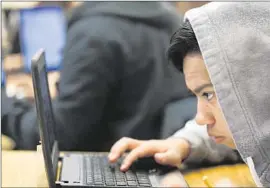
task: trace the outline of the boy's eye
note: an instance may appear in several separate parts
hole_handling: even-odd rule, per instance
[[[205,93],[207,92],[204,93],[201,95],[209,101],[213,98],[214,94],[212,93]]]

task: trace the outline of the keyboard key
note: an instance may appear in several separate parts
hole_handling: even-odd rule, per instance
[[[148,174],[144,172],[137,172],[136,175],[139,176],[147,176]]]
[[[94,177],[94,181],[102,181],[102,177]]]
[[[114,179],[112,178],[105,177],[105,181],[108,182],[114,182]]]
[[[128,178],[125,180],[130,181],[137,181],[137,179],[135,178]]]
[[[101,179],[94,179],[94,182],[102,182],[104,181],[100,178]]]
[[[127,184],[130,186],[137,186],[137,182],[135,181],[127,181]]]
[[[119,178],[117,179],[116,177],[116,182],[124,182],[126,180],[123,178]]]
[[[114,181],[114,177],[105,177],[105,179],[104,177],[105,181]]]
[[[87,175],[85,176],[89,177],[93,177],[93,174],[91,173],[87,173]]]
[[[135,174],[131,172],[127,172],[126,175],[126,179],[129,180],[136,180],[136,178]]]
[[[107,178],[114,178],[114,175],[112,174],[104,174],[104,177]]]
[[[110,186],[114,186],[115,184],[115,182],[109,181],[107,182],[106,180],[106,185]]]
[[[119,186],[126,186],[127,185],[126,182],[122,181],[120,182],[116,182],[116,185]]]
[[[139,178],[138,182],[141,184],[149,184],[150,183],[149,180],[140,180]]]
[[[97,178],[101,178],[103,176],[100,174],[94,174],[94,176],[92,177]]]
[[[136,177],[127,177],[125,178],[129,181],[136,181],[137,180]]]
[[[138,176],[137,177],[139,181],[140,179],[143,180],[147,180],[149,178],[145,176],[144,177]]]
[[[131,171],[127,171],[126,174],[126,176],[135,176],[135,174]]]
[[[99,181],[95,182],[94,181],[94,185],[100,185],[98,186],[103,185],[104,185],[103,182]]]
[[[87,180],[87,184],[93,184],[93,179],[89,179],[87,178],[86,182]]]
[[[140,187],[151,187],[151,185],[149,184],[140,184]]]

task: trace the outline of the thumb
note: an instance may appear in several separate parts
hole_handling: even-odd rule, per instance
[[[160,164],[164,165],[179,166],[181,162],[181,158],[180,153],[175,152],[174,150],[167,150],[166,152],[162,153],[156,153],[154,156],[155,160]]]

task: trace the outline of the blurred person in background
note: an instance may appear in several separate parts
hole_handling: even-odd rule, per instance
[[[169,38],[183,20],[175,11],[175,7],[165,2],[84,2],[74,9],[69,20],[67,39],[63,57],[63,61],[59,83],[59,94],[53,102],[53,110],[55,115],[56,133],[59,146],[61,150],[100,151],[108,150],[114,142],[124,136],[131,137],[135,139],[159,139],[165,105],[173,101],[182,99],[190,95],[185,85],[183,75],[178,73],[174,67],[167,65],[166,50],[169,44]],[[2,132],[15,140],[17,149],[35,149],[39,141],[38,123],[35,108],[21,107],[14,101],[2,95],[2,103],[6,108],[2,110]]]

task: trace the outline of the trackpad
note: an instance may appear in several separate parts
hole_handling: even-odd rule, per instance
[[[63,159],[61,176],[61,180],[62,182],[71,184],[75,183],[81,183],[82,178],[82,174],[81,170],[82,166],[82,160],[80,156],[76,155],[68,155],[70,156],[65,156]]]

